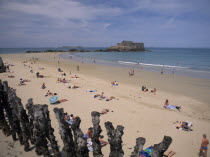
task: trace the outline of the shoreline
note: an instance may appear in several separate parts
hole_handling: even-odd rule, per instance
[[[147,141],[144,148],[161,141],[164,135],[172,136],[173,140],[172,144],[169,149],[173,149],[177,152],[177,156],[181,157],[192,156],[197,156],[196,152],[199,148],[202,133],[207,133],[207,138],[210,128],[208,124],[210,120],[209,114],[210,100],[208,95],[210,88],[210,81],[206,79],[194,78],[171,75],[162,75],[158,73],[140,70],[135,72],[134,76],[128,77],[128,68],[123,68],[84,63],[74,61],[61,58],[57,58],[60,53],[46,53],[42,54],[23,54],[1,55],[4,61],[15,64],[15,66],[10,68],[16,72],[12,75],[16,76],[13,80],[6,77],[13,73],[4,73],[0,75],[2,80],[8,80],[10,86],[17,89],[17,94],[22,99],[22,103],[25,105],[28,98],[32,97],[35,104],[49,104],[47,98],[43,95],[47,92],[40,89],[41,84],[45,82],[48,89],[57,92],[60,98],[67,98],[69,101],[56,105],[49,105],[50,114],[53,126],[55,130],[56,139],[62,149],[62,144],[58,130],[58,125],[53,112],[53,107],[63,107],[65,112],[74,113],[82,118],[81,128],[85,134],[87,128],[91,126],[90,117],[90,112],[95,110],[99,111],[104,108],[109,108],[115,112],[100,117],[101,120],[102,134],[106,136],[106,132],[104,126],[104,122],[109,121],[113,122],[114,126],[119,125],[123,125],[125,129],[123,137],[123,148],[126,157],[134,150],[128,148],[133,148],[136,137],[145,137]],[[65,84],[60,84],[56,83],[57,77],[61,77],[57,71],[58,67],[67,73],[67,79],[71,70],[71,76],[78,75],[80,79],[71,79],[70,85],[77,84],[82,88],[69,90]],[[173,122],[177,120],[187,120],[193,122],[194,127],[192,132],[186,132],[178,130],[173,127]],[[105,92],[106,96],[115,95],[120,100],[113,100],[109,102],[101,101],[93,98],[93,94],[84,91],[88,89],[97,89],[97,93]],[[41,60],[33,65],[34,74],[30,74],[28,68],[23,66],[21,62],[32,57],[37,57]],[[182,112],[172,111],[164,109],[163,104],[167,97],[172,104],[182,106]],[[157,88],[157,96],[150,93],[141,92],[141,85],[146,85],[149,89]],[[43,75],[47,76],[44,80],[35,78],[35,73],[39,67],[45,67],[43,71],[39,70]],[[25,86],[21,87],[17,85],[20,77],[32,80]],[[109,145],[102,149],[104,156],[108,156],[109,150]],[[112,87],[109,82],[117,80],[119,87]],[[75,70],[78,65],[80,67],[80,71]],[[57,64],[59,59],[61,64]],[[187,147],[182,148],[183,144]],[[9,141],[9,137],[5,138]],[[2,152],[6,151],[1,149]]]
[[[155,64],[141,63],[126,61],[103,60],[94,58],[80,56],[76,54],[79,53],[84,53],[82,52],[65,52],[67,53],[62,53],[58,56],[65,59],[70,59],[78,62],[82,62],[92,64],[97,64],[107,66],[113,66],[117,67],[134,69],[139,70],[149,71],[153,72],[157,72],[161,73],[162,70],[164,74],[170,74],[183,76],[199,78],[206,79],[210,79],[210,73],[209,71],[195,70],[188,67],[177,66],[167,65]],[[92,53],[90,52],[85,52],[88,53]]]

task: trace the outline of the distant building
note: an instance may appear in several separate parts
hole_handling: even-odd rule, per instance
[[[144,43],[135,43],[131,41],[124,41],[121,43],[117,43],[117,44],[116,46],[112,46],[108,48],[108,50],[119,51],[142,51],[146,50],[144,48]]]

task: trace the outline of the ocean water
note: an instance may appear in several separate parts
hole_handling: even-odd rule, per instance
[[[146,48],[152,52],[95,52],[75,53],[63,54],[59,56],[83,62],[85,62],[96,64],[101,64],[115,66],[127,67],[133,69],[138,69],[159,72],[163,71],[163,73],[172,74],[184,75],[194,77],[205,78],[210,79],[210,48]],[[12,54],[19,53],[23,53],[27,51],[35,51],[58,50],[62,50],[66,51],[70,49],[65,47],[55,48],[49,47],[47,48],[0,48],[0,54],[10,53]],[[106,48],[100,47],[83,47],[82,49],[91,50],[104,49]],[[95,63],[94,62],[95,59]]]
[[[210,79],[210,49],[200,48],[148,48],[152,52],[99,52],[77,53],[61,55],[61,57],[70,58],[68,57],[73,56],[72,59],[84,62],[94,63],[94,59],[96,64],[105,64],[117,66],[122,66],[131,68],[136,69],[140,69],[159,72],[163,71],[163,75],[165,73],[170,74],[168,73],[174,74],[190,76]]]

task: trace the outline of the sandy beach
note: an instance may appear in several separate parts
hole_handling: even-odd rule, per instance
[[[136,138],[145,136],[146,140],[145,148],[162,141],[164,135],[171,136],[173,141],[168,150],[172,150],[176,152],[176,157],[197,157],[199,150],[202,137],[202,134],[207,134],[207,139],[210,135],[210,95],[210,79],[195,78],[170,74],[161,75],[160,73],[141,70],[136,70],[134,76],[128,76],[129,69],[125,68],[98,65],[94,64],[82,63],[71,60],[58,57],[59,53],[42,53],[2,54],[0,55],[5,63],[15,64],[9,68],[15,73],[0,73],[0,79],[8,81],[10,87],[17,89],[17,94],[22,100],[24,106],[29,98],[33,98],[35,104],[47,104],[49,110],[53,128],[56,129],[54,133],[60,147],[61,152],[63,144],[59,134],[59,128],[57,120],[53,111],[54,107],[64,108],[64,111],[80,117],[82,121],[80,127],[85,134],[88,128],[92,127],[91,116],[92,111],[100,111],[103,109],[109,109],[112,111],[100,117],[100,124],[103,131],[104,139],[107,140],[106,130],[104,126],[104,122],[111,121],[114,126],[121,125],[125,126],[123,138],[123,149],[126,157],[130,155],[135,145]],[[0,135],[0,157],[27,156],[36,157],[35,149],[29,152],[24,152],[23,147],[17,142],[13,142],[11,137],[5,137],[1,130]],[[69,100],[56,105],[50,105],[49,101],[49,97],[44,97],[49,89],[52,93],[57,93],[59,98]],[[176,129],[173,123],[180,120],[192,122],[193,126],[190,132]],[[168,99],[171,105],[181,106],[181,111],[165,109],[163,106],[166,99]],[[96,94],[100,94],[103,92],[106,97],[114,96],[116,98],[110,101],[100,100],[92,97]],[[158,89],[156,95],[150,92],[142,92],[140,88],[144,85],[151,90],[155,88]],[[101,149],[105,157],[108,157],[110,151],[109,144]],[[31,80],[23,86],[18,86],[20,78]],[[57,77],[68,80],[72,80],[68,83],[56,83]],[[29,59],[33,57],[40,59],[35,64],[30,64]],[[38,72],[47,77],[36,79],[36,72]],[[66,73],[66,76],[61,76],[57,69],[60,68]],[[116,80],[120,86],[111,86],[111,82]],[[81,86],[77,89],[69,89],[68,86]],[[46,89],[41,89],[42,83],[46,83]],[[29,65],[33,68],[33,73],[30,73]],[[97,90],[97,92],[86,92],[86,90]],[[8,78],[9,75],[14,75],[16,78]],[[79,76],[79,78],[71,78],[75,75]],[[23,61],[28,61],[25,67]],[[76,70],[79,65],[79,71]]]

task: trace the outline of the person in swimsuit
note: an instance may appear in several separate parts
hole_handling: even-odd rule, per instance
[[[201,156],[204,150],[205,156],[206,157],[207,157],[208,146],[209,142],[207,138],[206,134],[203,134],[203,138],[201,143],[200,154],[199,155]]]

